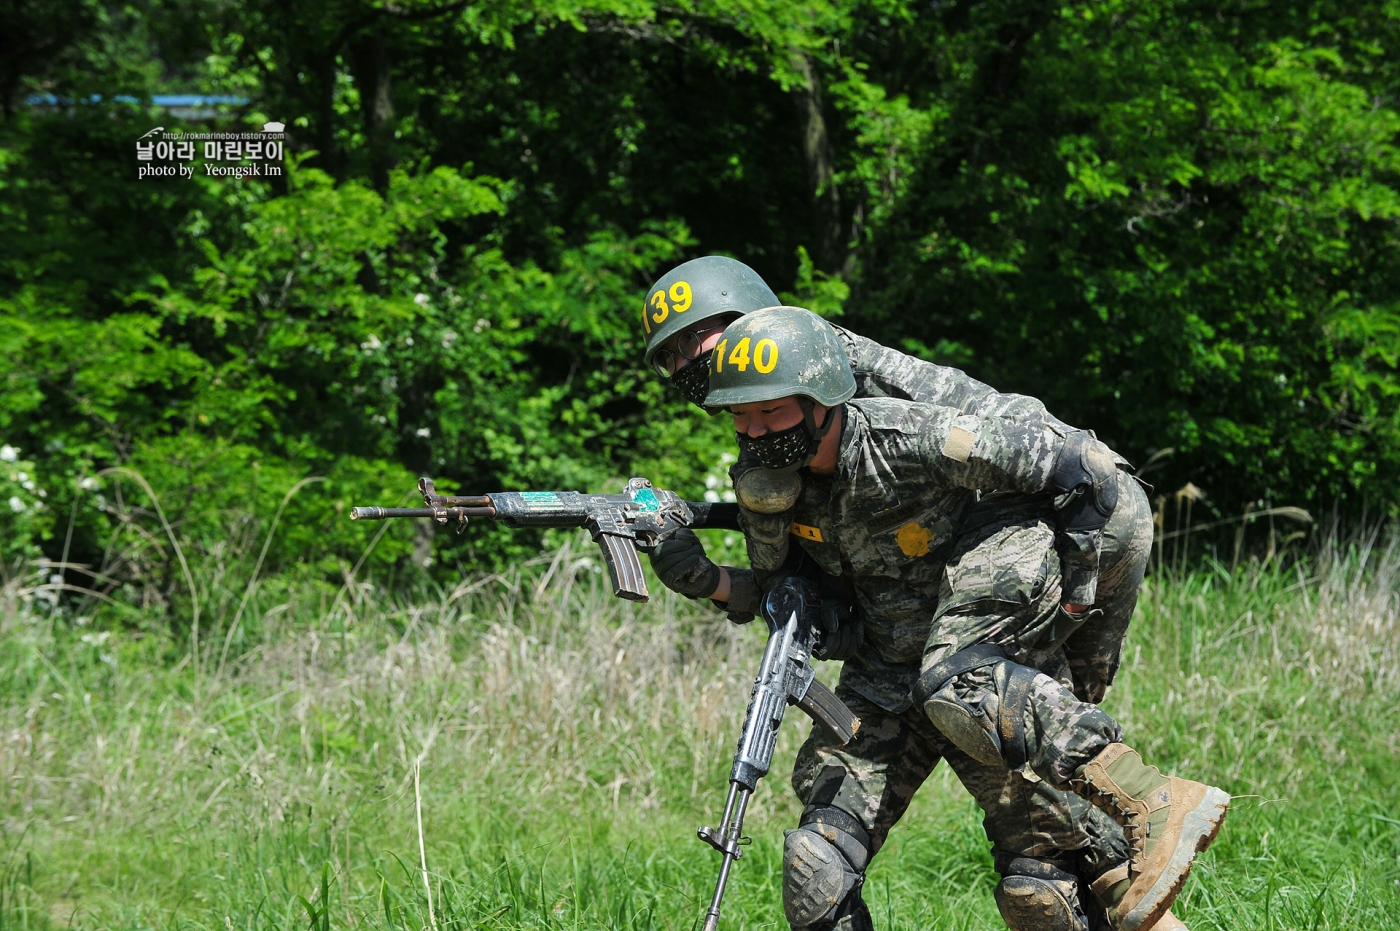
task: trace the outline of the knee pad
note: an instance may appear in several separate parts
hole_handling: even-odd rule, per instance
[[[846,931],[863,931],[871,926],[870,916],[858,894],[868,860],[869,837],[855,818],[840,809],[818,808],[804,813],[801,827],[785,833],[783,897],[786,918],[794,930],[836,925]]]
[[[1012,861],[994,893],[999,911],[1010,931],[1089,931],[1090,926],[1079,897],[1079,880],[1077,876],[1046,861],[1029,858],[1019,858]]]
[[[988,765],[1004,765],[1011,769],[1021,769],[1028,760],[1024,721],[1024,713],[1037,670],[1011,662],[1000,647],[983,644],[964,649],[932,666],[921,675],[913,689],[915,700],[920,703],[932,724],[960,749],[979,762]],[[970,703],[957,693],[953,683],[960,675],[991,666],[998,701],[995,718],[983,702]]]

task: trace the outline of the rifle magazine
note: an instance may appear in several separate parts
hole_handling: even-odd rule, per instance
[[[636,548],[630,538],[608,533],[599,533],[596,538],[601,548],[609,570],[615,596],[638,602],[648,602],[649,593]]]
[[[813,679],[801,700],[797,702],[798,707],[816,722],[824,726],[845,745],[855,736],[860,726],[860,720],[843,701],[819,680]]]

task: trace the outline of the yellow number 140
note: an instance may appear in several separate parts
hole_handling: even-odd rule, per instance
[[[715,348],[714,361],[714,372],[722,372],[726,363],[732,365],[740,372],[746,372],[751,361],[756,371],[762,374],[770,374],[777,365],[779,353],[776,343],[771,339],[761,339],[753,349],[752,359],[750,355],[751,338],[745,337],[738,342],[727,356],[728,340],[721,341]]]

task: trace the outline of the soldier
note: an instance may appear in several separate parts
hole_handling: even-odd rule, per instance
[[[1011,773],[1028,769],[1044,783],[1080,795],[1123,824],[1130,842],[1130,862],[1096,876],[1092,889],[1110,907],[1115,926],[1132,931],[1151,927],[1166,914],[1198,853],[1213,840],[1225,816],[1230,797],[1220,789],[1161,773],[1123,743],[1122,729],[1102,708],[1079,700],[1056,672],[1061,648],[1083,620],[1062,610],[1059,560],[1053,558],[1055,527],[1090,535],[1100,531],[1116,507],[1116,469],[1107,449],[1087,434],[1037,422],[965,415],[952,408],[892,399],[852,400],[857,387],[842,342],[831,326],[806,310],[778,307],[748,314],[727,327],[714,349],[706,405],[730,410],[742,447],[771,472],[805,472],[792,516],[801,547],[826,573],[851,579],[864,622],[864,646],[843,668],[839,693],[873,699],[905,689],[940,734],[975,762]],[[790,834],[785,896],[789,917],[824,919],[817,903],[856,888],[866,861],[829,841],[834,830]],[[815,732],[799,754],[795,786],[815,764],[842,766],[857,779],[889,761],[869,742],[839,749]],[[880,822],[879,803],[860,820]],[[850,758],[874,750],[872,760]]]
[[[1057,528],[1056,547],[1061,556],[1065,609],[1073,614],[1090,605],[1085,621],[1065,645],[1077,696],[1087,702],[1101,702],[1120,664],[1122,644],[1140,591],[1153,537],[1151,507],[1140,484],[1125,471],[1115,470],[1119,504],[1100,535]],[[646,339],[645,362],[695,405],[702,407],[708,387],[709,358],[725,326],[744,314],[782,303],[757,273],[736,259],[710,255],[677,266],[653,284],[643,307],[642,324]],[[884,346],[835,326],[857,383],[856,398],[891,397],[950,406],[966,414],[1022,421],[1042,420],[1065,432],[1074,431],[1033,398],[997,392],[959,370],[926,362]],[[761,573],[778,568],[787,552],[791,518],[781,507],[800,480],[774,482],[771,476],[753,473],[754,460],[743,456],[731,472],[743,514],[751,565]],[[734,575],[736,604],[756,609],[758,588],[753,577],[741,571]],[[1115,463],[1126,465],[1126,460],[1113,452]]]
[[[1123,844],[1102,821],[1087,830],[1073,826],[1075,805],[1046,785],[993,775],[980,795],[1001,881],[995,899],[1012,929],[1075,929],[1104,926],[1106,919],[1090,895],[1078,895],[1076,852],[1097,843],[1110,851]],[[649,289],[643,317],[648,362],[691,402],[700,405],[707,389],[709,357],[725,325],[744,314],[780,303],[756,272],[736,260],[713,256],[690,261],[668,273]],[[1093,605],[1089,618],[1065,646],[1076,692],[1085,700],[1099,701],[1116,670],[1122,642],[1140,586],[1152,537],[1150,510],[1140,486],[1122,472],[1120,502],[1104,532],[1103,561],[1095,598],[1092,564],[1079,571],[1076,597]],[[888,695],[857,699],[868,733],[883,732],[889,758],[900,764],[881,773],[847,778],[848,787],[832,784],[839,767],[794,774],[796,789],[812,813],[824,795],[840,796],[847,809],[857,810],[859,789],[889,796],[874,827],[870,846],[876,849],[938,760],[944,741],[910,701],[907,684]],[[942,403],[989,416],[1052,420],[1039,402],[1017,395],[1001,395],[959,371],[917,360],[835,327],[856,375],[857,397],[893,397]],[[787,556],[791,511],[801,481],[794,475],[778,482],[746,456],[735,471],[751,560],[761,575],[778,568]],[[653,565],[664,582],[696,598],[715,591],[709,575],[717,571],[693,536],[653,555]],[[734,618],[748,617],[758,604],[758,589],[752,572],[729,568],[723,578],[734,585],[723,600]],[[1057,543],[1076,554],[1095,551],[1062,534]],[[1114,861],[1111,854],[1088,864],[1092,879]],[[1156,927],[1164,931],[1185,928],[1168,914]],[[879,729],[870,724],[877,716],[889,720]]]

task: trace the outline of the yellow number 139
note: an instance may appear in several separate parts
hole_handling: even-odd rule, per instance
[[[668,289],[659,289],[650,296],[648,303],[654,310],[650,312],[644,307],[643,320],[646,333],[652,333],[652,323],[659,324],[664,322],[671,312],[683,313],[692,307],[693,297],[691,286],[685,281],[677,281]]]

